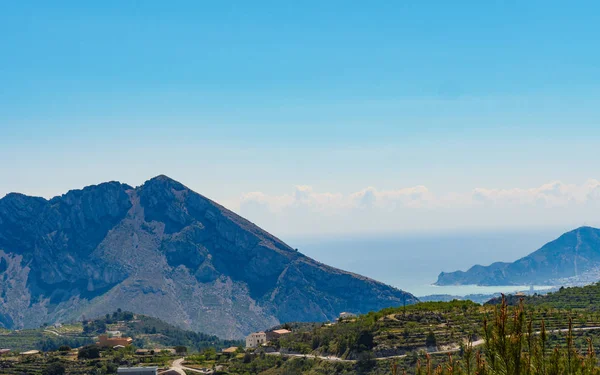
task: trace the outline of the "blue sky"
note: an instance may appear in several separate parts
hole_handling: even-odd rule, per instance
[[[72,1],[17,1],[0,3],[0,174],[0,197],[11,190],[49,197],[70,189],[108,180],[119,180],[136,185],[157,174],[167,174],[278,233],[433,231],[498,227],[569,226],[595,222],[600,131],[600,51],[597,47],[600,7],[596,2],[522,1],[262,1],[216,2],[194,1],[106,1],[96,4]]]

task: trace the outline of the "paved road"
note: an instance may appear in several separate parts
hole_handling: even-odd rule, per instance
[[[355,362],[355,360],[348,360],[344,359],[334,356],[319,356],[299,354],[283,354],[279,352],[275,352],[266,354],[272,355],[276,355],[292,357],[311,358],[316,358],[328,361],[337,362]],[[438,354],[445,354],[452,353],[460,351],[460,347],[456,347],[451,349],[441,351],[427,352],[431,355]],[[404,354],[400,355],[391,356],[383,357],[377,357],[376,360],[383,360],[404,358],[408,354]],[[594,326],[596,327],[591,327],[573,328],[573,331],[581,331],[600,330],[600,326]],[[481,339],[470,343],[474,347],[480,346],[485,343],[485,339]],[[559,329],[555,330],[548,330],[547,333],[561,333],[568,332],[568,329]],[[538,331],[533,333],[538,335],[542,332]]]
[[[318,356],[307,354],[282,353],[278,352],[274,352],[270,353],[265,353],[268,355],[274,355],[290,357],[306,358],[313,359],[317,358],[320,359],[335,362],[356,362],[353,360],[347,360],[334,356]]]
[[[174,361],[170,370],[178,371],[177,372],[182,375],[186,375],[185,370],[201,374],[211,374],[214,372],[211,370],[208,372],[203,371],[196,369],[183,366],[183,361],[184,363],[185,358],[181,358]]]

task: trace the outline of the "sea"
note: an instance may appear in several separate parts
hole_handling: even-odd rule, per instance
[[[458,296],[477,294],[509,293],[533,289],[540,292],[547,290],[552,286],[523,285],[519,286],[488,286],[466,285],[438,286],[434,285],[440,272],[464,271],[477,264],[488,265],[497,261],[511,262],[529,254],[561,235],[564,231],[560,229],[541,229],[539,230],[526,230],[424,234],[403,234],[332,236],[295,236],[283,239],[290,245],[304,254],[325,264],[366,276],[409,292],[418,297],[443,294]]]

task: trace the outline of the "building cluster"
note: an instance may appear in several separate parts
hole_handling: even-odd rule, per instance
[[[246,337],[246,348],[255,348],[263,346],[268,346],[270,342],[281,337],[282,336],[291,333],[291,331],[286,329],[276,329],[278,330],[256,332],[252,333]],[[342,312],[336,320],[338,322],[347,322],[356,320],[357,315],[353,313],[349,312]],[[331,325],[336,323],[334,322],[326,325]]]
[[[268,345],[269,342],[279,338],[284,335],[291,333],[291,331],[286,329],[280,329],[276,330],[264,332],[263,331],[252,333],[246,337],[246,348],[254,348]]]

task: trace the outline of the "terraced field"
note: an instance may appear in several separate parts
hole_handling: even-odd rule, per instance
[[[65,359],[52,356],[48,357],[40,356],[32,356],[27,358],[23,357],[19,358],[15,357],[6,358],[0,361],[0,374],[5,375],[25,374],[32,375],[42,374],[42,372],[50,363],[60,363],[65,369],[67,374],[79,375],[90,374],[90,371],[93,367],[90,361],[78,361],[74,359]]]
[[[43,370],[49,366],[57,363],[61,365],[65,368],[65,373],[70,375],[97,374],[115,374],[118,366],[157,366],[164,369],[175,358],[168,355],[144,356],[137,356],[133,354],[122,351],[109,351],[102,352],[102,358],[91,360],[78,360],[75,355],[69,356],[65,356],[55,352],[46,353],[27,357],[21,356],[4,357],[0,358],[0,375],[38,375],[42,374]]]
[[[353,320],[297,332],[280,339],[278,343],[280,350],[301,353],[312,353],[322,355],[333,355],[343,358],[354,358],[354,353],[369,349],[373,351],[376,357],[386,357],[424,350],[444,350],[456,348],[470,341],[477,341],[483,337],[483,322],[492,318],[495,306],[483,306],[467,301],[455,301],[451,302],[427,302],[400,308],[392,308],[361,316]],[[550,331],[568,328],[570,317],[575,328],[600,326],[599,314],[586,310],[570,310],[541,306],[531,306],[526,309],[526,315],[532,322],[532,331],[539,331],[543,320],[553,342],[560,344],[564,339],[564,333],[554,333]],[[599,332],[577,332],[575,336],[600,338]]]
[[[29,350],[36,349],[36,344],[44,339],[45,334],[40,330],[23,330],[19,331],[6,331],[0,332],[0,347],[5,348],[9,348],[13,351],[24,351]]]
[[[9,348],[14,352],[18,352],[30,350],[55,350],[62,345],[67,345],[72,347],[76,347],[92,343],[94,341],[92,336],[88,335],[83,335],[81,331],[67,328],[59,332],[53,328],[40,328],[38,329],[11,331],[6,331],[0,332],[0,347]]]

